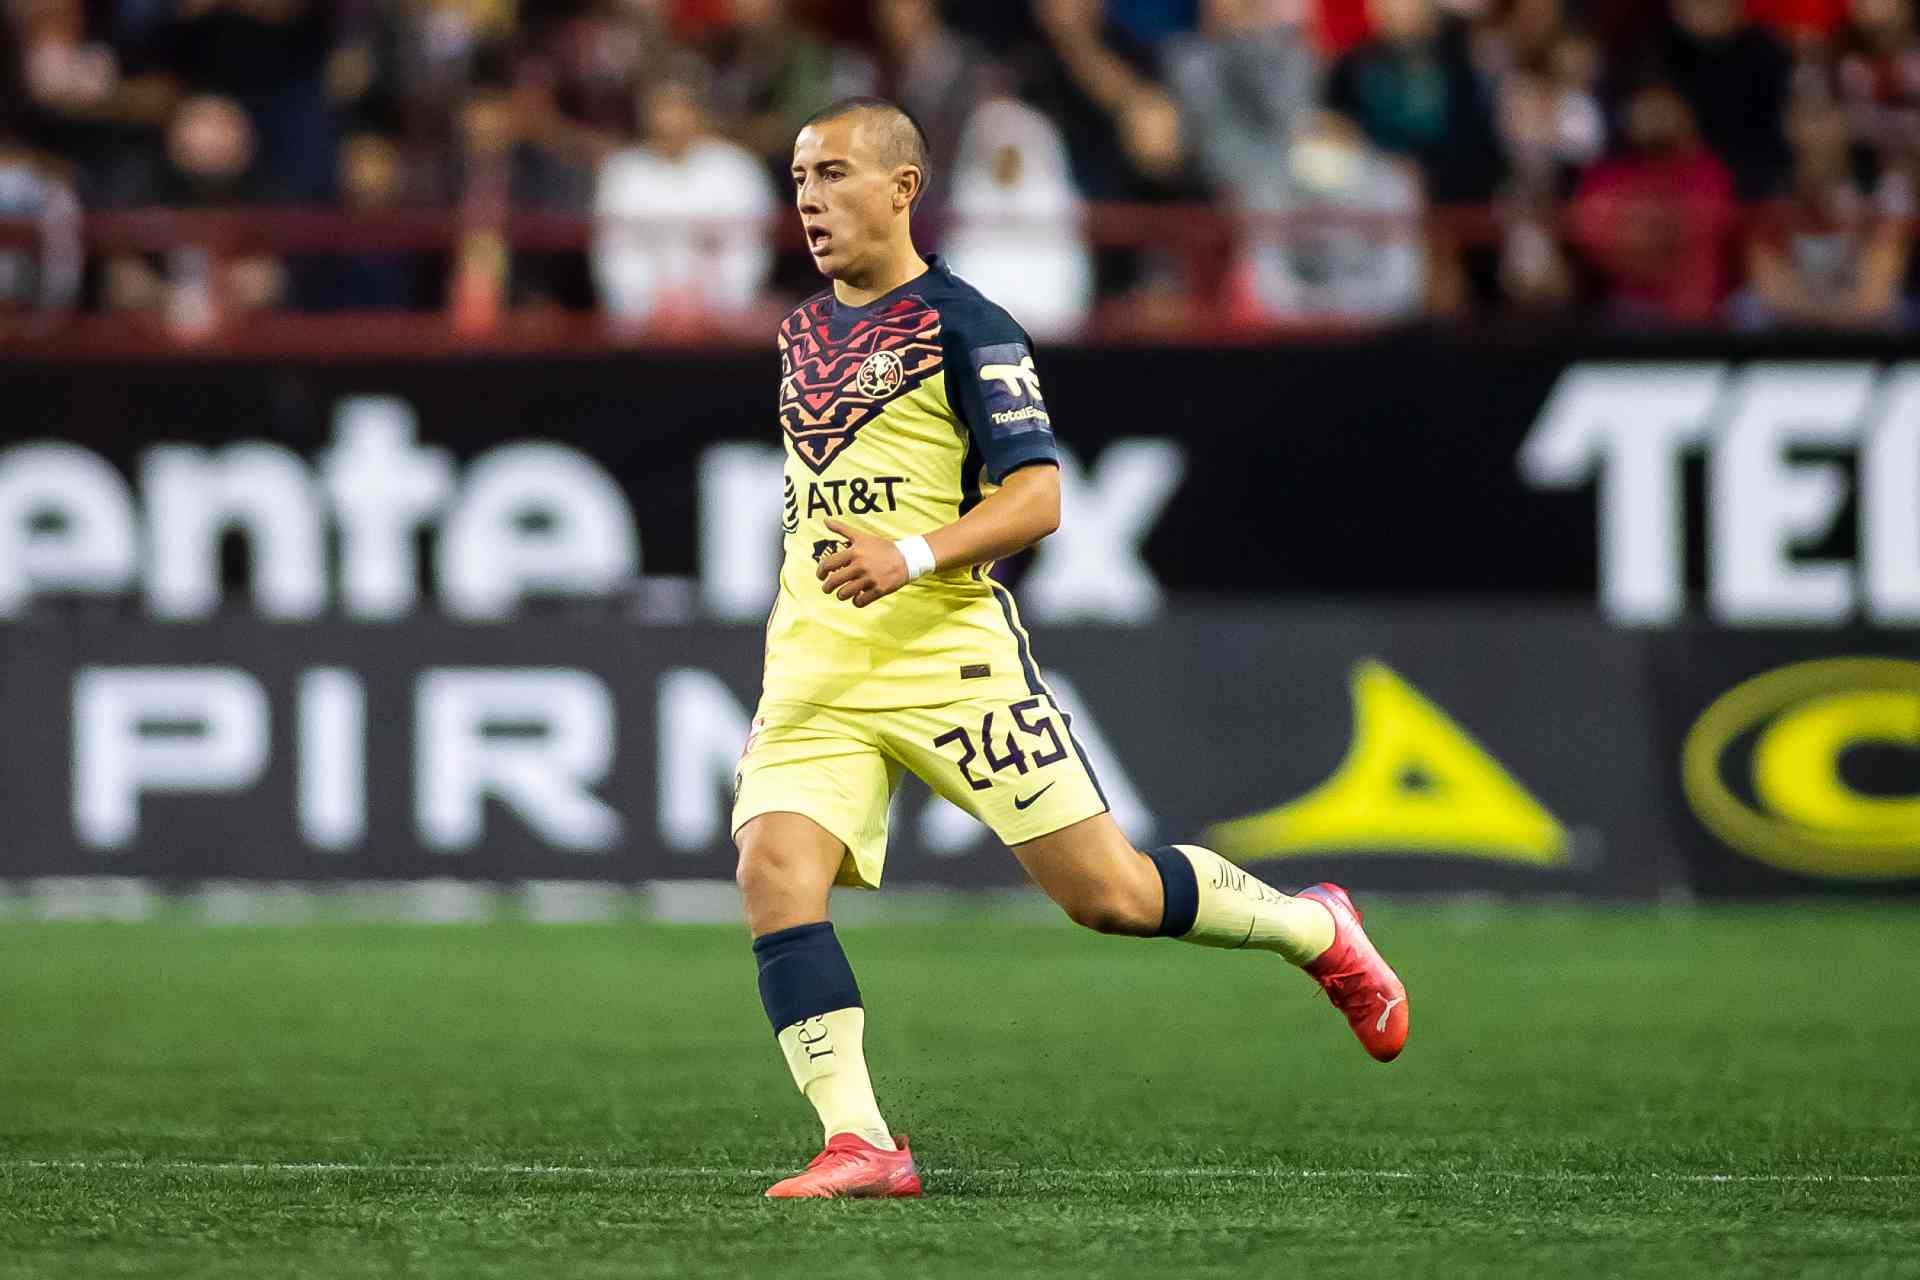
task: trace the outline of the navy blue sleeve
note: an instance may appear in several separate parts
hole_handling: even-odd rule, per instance
[[[1057,447],[1033,358],[1031,341],[1013,320],[997,310],[966,308],[960,316],[943,313],[949,400],[969,432],[985,464],[988,480],[998,485],[1015,469],[1034,463],[1058,463]]]

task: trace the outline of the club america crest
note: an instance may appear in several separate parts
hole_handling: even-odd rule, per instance
[[[890,397],[900,386],[905,376],[902,362],[899,356],[890,350],[879,350],[869,355],[860,366],[856,379],[856,388],[860,393],[878,399]]]

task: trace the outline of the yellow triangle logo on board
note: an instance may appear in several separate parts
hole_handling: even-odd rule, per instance
[[[1266,858],[1332,853],[1435,853],[1550,867],[1569,859],[1566,829],[1454,720],[1384,664],[1372,659],[1356,664],[1350,676],[1355,728],[1347,755],[1329,778],[1306,795],[1264,812],[1215,825],[1208,832],[1209,844],[1229,857]]]

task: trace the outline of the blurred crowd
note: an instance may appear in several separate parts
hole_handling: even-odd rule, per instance
[[[1910,0],[706,0],[0,0],[0,217],[38,223],[37,238],[0,243],[0,307],[161,313],[188,330],[234,312],[445,308],[472,325],[510,309],[599,309],[636,328],[752,315],[819,287],[803,252],[770,232],[787,201],[789,148],[798,122],[834,97],[875,92],[898,99],[924,124],[934,159],[926,241],[1041,336],[1068,335],[1102,313],[1176,324],[1198,313],[1246,323],[1558,314],[1640,325],[1891,327],[1908,324],[1920,292],[1909,246],[1920,160],[1920,38]],[[358,211],[445,208],[461,231],[446,251],[228,252],[188,244],[149,253],[83,253],[76,211],[154,207],[216,209],[277,204]],[[1090,235],[1087,208],[1201,205],[1233,214],[1228,237]],[[508,209],[595,218],[589,246],[524,251],[504,231]],[[1423,216],[1466,206],[1486,211],[1479,220]]]

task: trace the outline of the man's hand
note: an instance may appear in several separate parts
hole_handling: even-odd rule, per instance
[[[856,530],[834,519],[824,521],[828,529],[846,540],[847,545],[821,558],[818,563],[817,576],[822,581],[822,591],[861,608],[896,591],[908,581],[908,568],[905,558],[891,540]]]

